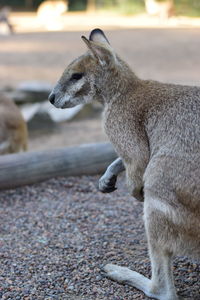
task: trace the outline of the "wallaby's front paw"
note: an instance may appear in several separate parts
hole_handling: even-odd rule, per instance
[[[104,193],[109,193],[115,191],[117,188],[115,186],[117,180],[117,176],[115,175],[110,176],[112,177],[108,177],[103,175],[100,179],[99,182],[99,190]]]

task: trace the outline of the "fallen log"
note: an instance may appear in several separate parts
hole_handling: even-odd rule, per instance
[[[0,189],[4,189],[15,188],[19,186],[36,183],[55,177],[64,176],[92,175],[104,172],[105,168],[117,157],[112,147],[109,143],[98,143],[96,144],[86,144],[75,147],[70,147],[58,149],[33,152],[29,152],[17,154],[12,154],[0,156]]]

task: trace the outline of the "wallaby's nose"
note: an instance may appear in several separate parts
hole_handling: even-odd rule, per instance
[[[53,103],[54,105],[55,99],[55,94],[53,93],[51,93],[48,98],[52,105]]]

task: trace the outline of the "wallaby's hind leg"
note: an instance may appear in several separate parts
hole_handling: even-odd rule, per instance
[[[109,264],[104,267],[104,269],[106,276],[123,284],[127,284],[137,288],[145,293],[149,297],[161,300],[176,300],[181,299],[177,296],[174,282],[172,268],[172,254],[164,248],[168,243],[167,238],[169,233],[168,228],[162,227],[162,231],[158,228],[160,219],[159,213],[154,213],[153,208],[149,199],[145,197],[144,208],[144,216],[146,231],[148,242],[149,253],[151,262],[152,274],[151,280],[142,275],[127,268],[121,267],[115,265]],[[159,236],[161,242],[158,241]]]
[[[152,247],[152,245],[150,245],[149,250],[151,262],[152,274],[150,288],[150,296],[151,294],[157,299],[168,300],[172,300],[181,299],[177,296],[175,287],[174,282],[172,267],[172,254],[166,252],[164,253],[162,249],[156,249],[156,247]]]
[[[161,300],[176,300],[181,299],[177,296],[174,284],[171,264],[172,262],[172,258],[170,254],[164,254],[159,250],[151,249],[150,254],[152,269],[152,276],[151,280],[140,274],[125,267],[121,267],[116,265],[111,264],[107,264],[104,268],[105,275],[109,278],[122,284],[126,284],[134,287],[142,291],[149,297]]]

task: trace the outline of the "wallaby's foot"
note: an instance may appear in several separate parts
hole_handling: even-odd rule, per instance
[[[124,284],[129,285],[138,289],[144,292],[148,297],[160,300],[177,300],[184,299],[174,295],[167,295],[168,291],[164,291],[160,290],[159,292],[155,294],[151,292],[152,288],[152,281],[141,274],[137,272],[133,271],[126,267],[123,267],[112,264],[106,264],[103,269],[104,275],[114,281],[116,281],[121,284]]]
[[[105,272],[105,276],[109,278],[122,284],[132,285],[132,280],[139,276],[139,277],[142,276],[145,281],[149,284],[150,280],[146,278],[138,273],[134,271],[133,271],[126,267],[122,267],[114,264],[108,264],[104,266],[103,271]]]
[[[115,186],[117,180],[117,176],[115,175],[110,176],[110,177],[105,174],[100,178],[99,183],[99,190],[104,193],[109,193],[115,191],[117,188]]]

